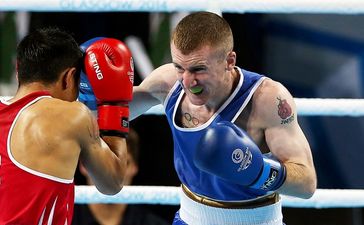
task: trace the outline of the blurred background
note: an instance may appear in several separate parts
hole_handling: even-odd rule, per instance
[[[296,14],[222,13],[223,17],[230,23],[234,34],[237,56],[237,65],[245,69],[261,73],[282,83],[288,88],[294,97],[301,98],[363,98],[364,90],[364,15],[316,14]],[[118,12],[106,13],[10,12],[0,12],[0,96],[12,95],[16,92],[15,63],[15,51],[18,41],[30,31],[40,27],[57,26],[71,32],[79,44],[94,37],[113,37],[124,41],[134,51],[138,49],[145,53],[146,58],[135,57],[136,70],[135,85],[139,84],[152,69],[170,60],[169,49],[169,35],[172,28],[185,13],[172,13]],[[318,176],[318,188],[339,189],[364,189],[363,163],[364,157],[364,121],[363,117],[299,116],[299,121],[310,143]],[[139,173],[134,179],[134,185],[159,185],[176,186],[180,185],[173,166],[173,146],[171,133],[164,115],[144,115],[131,122],[131,126],[137,131],[140,137],[140,148]],[[320,225],[355,225],[364,224],[363,208],[311,209],[295,208],[283,208],[284,220],[287,225],[315,224]],[[150,210],[171,221],[179,207],[175,206],[146,205]]]

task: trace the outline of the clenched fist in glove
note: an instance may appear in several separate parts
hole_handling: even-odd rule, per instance
[[[255,189],[259,189],[267,191],[273,191],[282,186],[286,178],[286,170],[285,165],[270,155],[263,155],[258,147],[247,134],[247,133],[229,121],[222,121],[206,129],[206,133],[203,134],[199,142],[199,147],[194,156],[194,162],[197,168],[226,180]]]
[[[83,75],[81,72],[82,82],[80,86],[80,99],[85,96],[89,98],[93,92],[97,100],[98,122],[100,130],[102,135],[121,136],[126,136],[129,129],[129,109],[128,104],[132,99],[132,95],[134,72],[133,60],[129,49],[124,43],[116,39],[108,38],[94,38],[80,46],[85,50]],[[88,80],[91,87],[85,88]],[[81,93],[86,93],[86,95],[81,95]]]

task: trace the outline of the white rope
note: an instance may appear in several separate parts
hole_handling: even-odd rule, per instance
[[[295,98],[295,103],[296,101],[297,107],[298,115],[309,116],[364,116],[364,99],[330,99],[310,98],[312,99],[306,98]]]
[[[351,116],[353,117],[364,116],[364,99],[330,99],[310,98],[312,99],[306,98],[295,98],[295,103],[296,101],[297,107],[298,115],[303,116]],[[164,110],[161,104],[157,106],[153,107],[148,111],[144,114],[148,114],[157,115],[164,114]]]
[[[314,0],[201,0],[197,1],[193,0],[0,0],[0,11],[63,11],[86,12],[101,12],[118,11],[131,12],[135,11],[142,12],[158,12],[195,11],[204,10],[208,11],[219,8],[222,12],[245,13],[327,13],[350,14],[364,13],[364,1],[360,0],[322,0],[318,1]]]
[[[137,204],[151,204],[174,205],[179,205],[181,188],[180,187],[166,186],[126,186],[117,194],[113,196],[102,195],[94,186],[76,186],[75,191],[75,201],[77,204],[94,203],[114,203]],[[364,207],[364,190],[352,189],[318,189],[310,199],[302,199],[290,197],[281,194],[282,200],[283,207],[306,208],[347,208]]]
[[[282,200],[283,206],[287,207],[302,208],[347,208],[364,207],[364,190],[354,189],[318,189],[315,193],[311,198],[306,200],[302,199],[295,198],[282,195]]]
[[[298,115],[303,116],[348,116],[355,117],[364,116],[364,99],[333,99],[311,98],[295,98],[295,103],[296,101],[297,107]],[[153,107],[144,114],[147,115],[164,115],[164,110],[162,105],[158,105]],[[0,100],[3,99],[8,99],[12,97],[8,96],[0,96]]]
[[[124,186],[122,190],[118,194],[111,196],[105,195],[101,193],[93,186],[75,186],[75,203],[117,203],[140,204],[156,204],[175,205],[179,205],[179,193],[180,189],[179,187],[165,186]]]

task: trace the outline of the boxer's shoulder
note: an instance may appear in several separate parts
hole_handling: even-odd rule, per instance
[[[159,95],[163,94],[166,95],[173,86],[177,80],[176,71],[173,64],[169,63],[161,66],[155,69],[139,86],[143,88],[144,90],[148,90],[151,93]]]
[[[290,124],[294,119],[297,114],[296,110],[296,106],[293,98],[289,91],[280,83],[276,81],[270,79],[266,79],[257,89],[253,96],[252,101],[252,113],[255,117],[254,123],[261,124],[262,127],[270,127],[280,125]]]
[[[56,116],[60,119],[65,116],[72,116],[75,114],[85,113],[88,111],[87,107],[83,104],[79,102],[75,101],[73,102],[65,101],[55,98],[46,98],[29,107],[28,113],[42,116],[45,117],[43,118]]]
[[[79,102],[74,101],[74,102],[63,101],[55,98],[46,98],[48,99],[43,99],[35,104],[31,105],[28,109],[25,110],[19,118],[22,121],[26,122],[30,122],[39,128],[43,127],[47,130],[57,128],[66,132],[68,129],[70,132],[78,130],[74,128],[81,128],[82,124],[88,123],[92,123],[92,115],[90,110],[83,104]]]

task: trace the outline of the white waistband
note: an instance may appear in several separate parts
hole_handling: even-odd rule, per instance
[[[251,209],[234,209],[218,208],[205,205],[194,201],[187,196],[181,190],[180,215],[181,219],[185,222],[190,225],[258,225],[283,225],[283,218],[281,208],[281,200],[274,204],[267,206]]]

